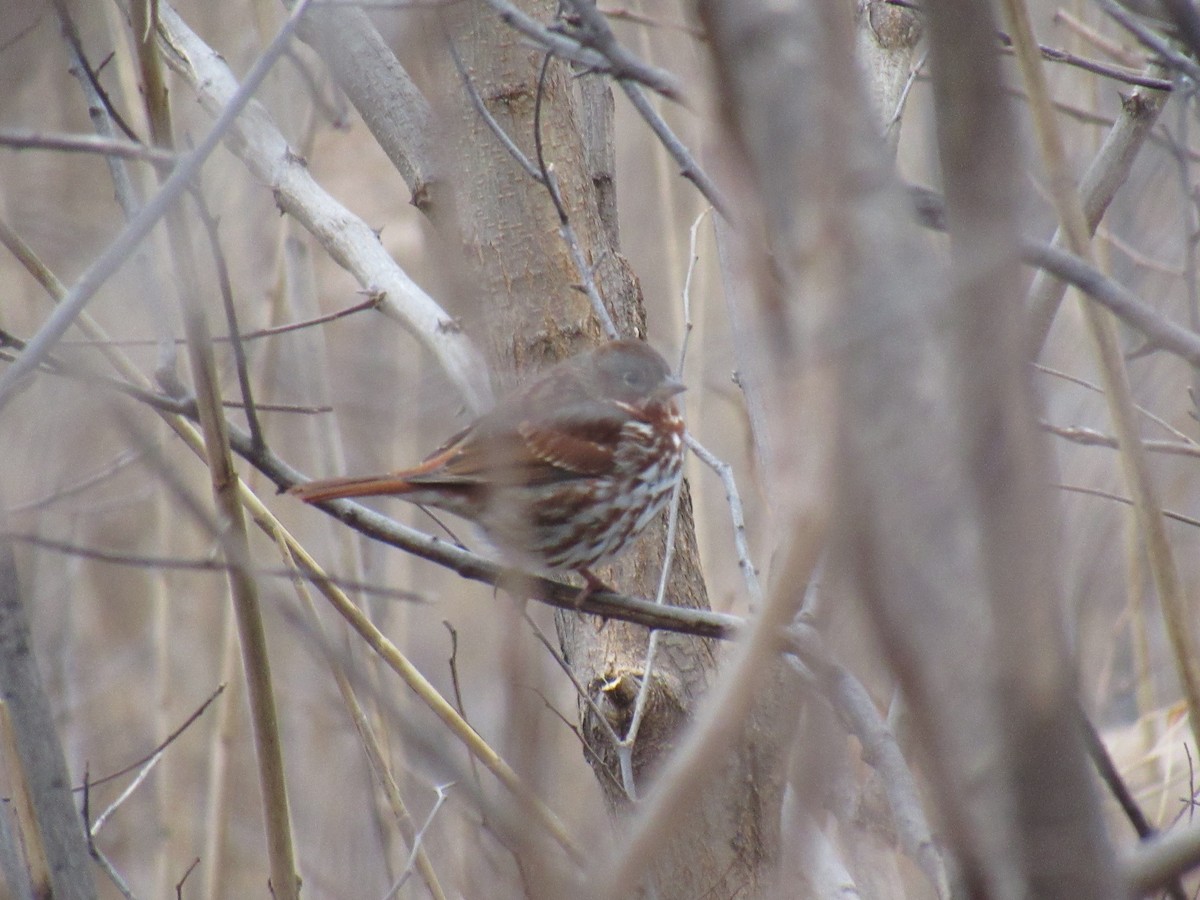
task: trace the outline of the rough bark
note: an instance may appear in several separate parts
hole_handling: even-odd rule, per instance
[[[472,211],[462,216],[463,253],[472,266],[476,303],[486,304],[484,337],[500,381],[526,369],[535,369],[603,338],[585,296],[574,288],[580,279],[558,230],[558,219],[547,192],[522,172],[461,94],[452,98],[457,126],[454,165],[457,209]],[[773,858],[777,819],[781,746],[767,716],[755,721],[756,739],[745,742],[737,757],[717,766],[700,811],[681,824],[652,876],[657,897],[729,896],[756,885],[765,860]],[[645,336],[645,318],[638,282],[618,250],[615,218],[607,194],[611,157],[603,148],[612,122],[585,121],[585,116],[611,115],[611,103],[595,96],[595,84],[575,90],[570,67],[556,60],[548,67],[541,112],[543,153],[554,169],[579,244],[595,268],[594,277],[622,334]],[[449,11],[447,20],[471,77],[489,111],[531,160],[537,161],[532,126],[541,56],[513,34],[503,34],[491,13],[475,8]],[[644,628],[563,613],[557,620],[564,656],[619,735],[629,725],[638,680],[644,669],[648,634]],[[662,634],[646,713],[632,759],[638,789],[671,748],[708,683],[714,664],[713,647],[706,640]],[[650,597],[656,594],[665,544],[665,523],[660,523],[601,577],[619,590]],[[690,499],[685,486],[667,603],[693,607],[708,607],[692,524]],[[626,802],[614,755],[587,707],[582,707],[584,733],[599,753],[598,775],[617,816]],[[540,3],[528,11],[547,22],[553,15],[554,3]]]

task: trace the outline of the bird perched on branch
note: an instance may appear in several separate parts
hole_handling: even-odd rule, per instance
[[[602,584],[589,570],[620,555],[665,505],[682,470],[685,426],[674,398],[684,389],[659,354],[642,341],[613,341],[562,361],[546,371],[442,445],[417,466],[383,475],[336,478],[297,485],[288,492],[310,503],[346,497],[393,495],[418,505],[442,509],[473,522],[510,564],[539,571],[579,573],[588,582],[580,601]]]

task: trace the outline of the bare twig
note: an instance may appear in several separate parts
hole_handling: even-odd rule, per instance
[[[222,682],[183,722],[146,755],[115,772],[97,779],[89,780],[88,787],[94,788],[121,777],[126,774],[147,764],[157,757],[186,731],[193,723],[197,721],[214,701],[224,692],[226,685]],[[84,790],[82,786],[76,790]]]
[[[713,759],[722,757],[751,710],[753,693],[779,653],[779,633],[789,624],[798,604],[798,593],[807,582],[819,558],[825,538],[823,525],[818,515],[811,520],[796,522],[795,541],[787,550],[773,596],[759,607],[759,615],[739,647],[737,655],[699,714],[684,744],[671,758],[631,825],[623,848],[615,858],[595,861],[594,870],[603,869],[604,877],[595,879],[605,900],[630,896],[649,868],[651,855],[670,823],[687,810],[696,793],[695,786],[710,774]]]
[[[15,150],[34,149],[97,154],[128,160],[143,161],[169,168],[177,162],[178,156],[172,152],[117,138],[100,135],[78,134],[56,134],[0,129],[0,146]]]
[[[178,376],[178,357],[175,346],[171,342],[171,316],[168,311],[169,293],[165,288],[157,267],[149,260],[151,247],[143,246],[134,253],[132,262],[138,285],[138,299],[147,311],[157,346],[156,376],[159,383],[172,388],[172,393],[179,395],[185,393]],[[88,60],[77,28],[66,3],[56,0],[56,8],[72,60],[70,70],[79,83],[87,103],[89,116],[98,135],[111,139],[116,135],[116,126],[133,136],[105,91],[97,74]],[[113,183],[115,196],[127,221],[133,218],[142,204],[142,194],[123,161],[107,155],[105,159]],[[159,151],[175,153],[175,147],[164,142],[157,142]],[[156,171],[161,184],[168,167],[160,167]],[[168,210],[167,216],[169,224],[172,212]],[[159,98],[165,106],[165,95]]]
[[[1143,68],[1147,62],[1144,54],[1136,53],[1120,43],[1108,37],[1081,19],[1060,7],[1054,11],[1054,21],[1064,25],[1092,46],[1129,68]]]
[[[85,477],[74,483],[58,489],[49,494],[19,505],[9,507],[4,511],[10,515],[33,511],[47,507],[60,501],[84,492],[114,476],[141,458],[141,451],[130,450],[121,453],[110,463],[92,474]]]
[[[584,257],[562,199],[553,166],[546,163],[541,131],[541,112],[545,80],[553,55],[547,54],[543,60],[539,76],[535,102],[533,123],[535,146],[540,174],[539,182],[546,187],[558,215],[560,234],[567,246],[581,280],[581,286],[591,305],[594,313],[608,339],[613,340],[619,338],[620,334],[596,285],[592,268]]]
[[[1124,83],[1164,91],[1171,91],[1174,86],[1170,80],[1137,72],[1134,68],[1140,62],[1127,52],[1109,42],[1101,43],[1102,37],[1062,10],[1057,10],[1055,17],[1065,21],[1092,42],[1111,55],[1119,56],[1126,65],[1112,65],[1078,55],[1062,49],[1038,43],[1033,44],[1044,60],[1067,65]],[[1013,43],[1011,37],[1003,32],[997,32],[997,38],[1005,51],[1011,51]],[[923,10],[923,5],[902,0],[889,0],[895,5],[910,9]]]
[[[284,536],[280,533],[276,535],[276,544],[281,556],[289,566],[293,575],[293,584],[307,613],[310,630],[333,676],[356,731],[363,745],[369,765],[382,789],[400,831],[411,850],[407,868],[415,865],[434,900],[447,900],[430,860],[422,845],[410,813],[402,797],[387,753],[356,694],[343,660],[334,649],[318,615],[316,605],[306,583],[306,574],[297,564]]]
[[[816,681],[816,686],[847,728],[861,743],[865,760],[878,772],[892,812],[893,821],[903,849],[920,867],[941,898],[947,900],[951,895],[945,861],[925,813],[915,778],[894,735],[863,684],[849,671],[832,658],[819,633],[809,625],[795,624],[789,631],[790,648],[795,655],[792,659]]]
[[[1104,490],[1060,483],[1053,486],[1067,492],[1091,496],[1116,502],[1131,507],[1135,505],[1132,499]],[[1162,512],[1163,517],[1191,526],[1200,527],[1200,519],[1193,517],[1164,508]]]
[[[1167,65],[1189,78],[1193,83],[1200,84],[1200,64],[1171,45],[1169,40],[1140,21],[1113,0],[1098,0],[1101,7],[1106,13],[1137,38],[1140,42],[1160,56]]]
[[[758,578],[758,569],[754,566],[749,550],[743,509],[733,476],[732,467],[718,458],[699,443],[692,435],[688,434],[685,438],[688,447],[703,462],[716,473],[721,480],[724,487],[734,533],[734,539],[738,560],[753,608],[758,609],[765,598]]]
[[[492,395],[487,369],[480,354],[450,316],[396,264],[367,223],[340,204],[320,186],[260,105],[252,104],[247,115],[231,128],[236,139],[231,146],[253,174],[273,191],[282,208],[312,233],[335,261],[349,271],[372,296],[378,298],[380,312],[399,323],[431,352],[459,391],[469,411],[479,413],[491,405]],[[225,61],[196,35],[166,3],[159,9],[168,62],[192,85],[205,109],[214,115],[225,109],[231,98],[243,92]]]
[[[676,102],[685,103],[683,87],[676,76],[664,70],[645,64],[623,49],[615,39],[605,23],[599,28],[593,22],[585,29],[553,28],[545,26],[523,12],[507,0],[485,0],[503,22],[554,54],[577,63],[591,70],[611,75],[621,81],[636,81]]]
[[[1025,238],[1020,241],[1023,260],[1078,288],[1127,324],[1144,334],[1154,347],[1173,353],[1194,366],[1200,366],[1200,336],[1166,318],[1135,295],[1123,285],[1105,275],[1093,265],[1077,256],[1052,245]],[[911,191],[922,225],[944,231],[941,200],[935,193],[915,187]]]
[[[292,33],[310,0],[298,0],[289,17],[249,71],[244,82],[231,94],[211,128],[193,150],[182,156],[169,178],[108,247],[87,269],[40,328],[16,362],[0,376],[0,411],[11,399],[18,382],[41,362],[100,288],[120,267],[155,225],[184,193],[211,153],[224,138],[286,47]]]
[[[901,91],[894,112],[885,127],[889,132],[899,124],[905,107],[912,88],[925,66],[928,56],[927,50],[921,55],[913,66],[907,79]]]
[[[1111,126],[1099,150],[1084,174],[1079,189],[1087,225],[1095,228],[1121,185],[1126,181],[1135,160],[1146,139],[1150,136],[1168,96],[1162,92],[1140,90],[1122,99],[1121,114]],[[1065,291],[1063,284],[1040,272],[1029,289],[1029,302],[1031,309],[1031,357],[1036,358],[1041,352]],[[1061,226],[1050,243],[1056,247],[1067,246],[1065,235]],[[1156,74],[1162,70],[1152,66],[1147,72]]]
[[[1151,826],[1120,774],[1100,735],[1082,707],[1077,713],[1089,754],[1098,773],[1120,806],[1141,840],[1151,840],[1158,834],[1158,830]],[[1165,884],[1166,894],[1173,900],[1188,900],[1188,895],[1178,879],[1171,879]]]
[[[59,553],[113,565],[176,571],[190,571],[228,573],[231,567],[225,562],[210,558],[198,559],[118,553],[92,546],[86,546],[44,537],[39,535],[14,532],[0,532],[9,539]],[[386,586],[327,574],[321,578],[343,590],[376,596],[387,599],[415,603],[425,603],[428,599],[419,592]],[[253,567],[253,574],[259,577],[294,579],[298,575],[291,569],[260,567]],[[316,577],[303,573],[299,577],[312,582]],[[99,784],[113,776],[107,776],[92,783]]]
[[[1187,703],[1193,736],[1200,740],[1200,661],[1197,657],[1196,637],[1170,543],[1165,532],[1159,496],[1138,437],[1132,394],[1113,319],[1091,303],[1084,305],[1084,315],[1098,361],[1112,420],[1120,445],[1121,465],[1132,497],[1153,580],[1158,593],[1183,693]],[[1075,187],[1049,100],[1044,74],[1032,50],[1033,38],[1026,7],[1021,0],[1005,0],[1005,7],[1011,24],[1043,159],[1046,166],[1059,224],[1073,253],[1091,262],[1090,229],[1080,194]],[[1113,15],[1112,0],[1100,0],[1105,9]]]
[[[476,112],[510,155],[530,177],[540,184],[545,184],[544,176],[539,168],[533,164],[507,133],[487,108],[462,60],[452,36],[444,32],[445,38],[450,55],[463,83],[467,96]]]
[[[1130,85],[1168,92],[1172,90],[1174,86],[1170,79],[1147,75],[1129,68],[1104,63],[1076,55],[1068,51],[1039,44],[1038,49],[1042,58],[1047,61],[1065,64]],[[1001,34],[1001,44],[1011,51],[1011,41],[1008,36]]]
[[[623,7],[601,9],[600,12],[609,19],[627,21],[635,24],[681,32],[699,40],[706,40],[706,35],[702,29],[684,22],[676,21],[667,22],[651,17],[640,12]]]
[[[93,839],[106,822],[146,779],[162,757],[163,751],[159,750],[140,766],[136,776],[107,808],[90,824],[89,831],[90,835]],[[85,789],[92,787],[90,781]]]
[[[434,804],[421,827],[415,834],[411,850],[402,874],[393,887],[385,896],[385,900],[390,900],[395,897],[410,877],[419,859],[424,853],[423,843],[425,834],[436,816],[448,798],[448,791],[454,784],[435,785],[437,797]]]
[[[1117,439],[1089,428],[1056,426],[1049,423],[1042,423],[1042,428],[1052,434],[1083,446],[1099,446],[1117,449],[1119,445]],[[1149,451],[1181,456],[1200,457],[1200,446],[1190,443],[1175,441],[1163,441],[1143,440],[1142,444]]]
[[[615,742],[624,788],[629,799],[636,800],[637,794],[633,768],[633,751],[647,707],[653,678],[653,671],[660,633],[656,630],[651,633],[647,646],[640,683],[629,725],[624,738]],[[711,207],[699,213],[690,228],[689,257],[681,299],[683,311],[684,325],[677,371],[681,378],[683,373],[693,326],[691,315],[691,285],[698,258],[696,247],[699,227]],[[669,575],[674,558],[680,499],[683,487],[682,473],[673,488],[668,510],[664,557],[655,598],[657,604],[664,604]]]
[[[1166,420],[1145,407],[1139,405],[1136,411],[1148,421],[1153,423],[1167,433],[1172,435],[1182,443],[1196,445],[1196,441]],[[1086,379],[1053,368],[1036,362],[1033,366],[1035,370],[1079,386],[1098,394],[1104,393],[1102,388]]]
[[[201,191],[197,189],[193,194],[211,251],[228,335],[227,339],[231,346],[245,415],[253,447],[260,448],[265,445],[250,378],[245,350],[239,331],[236,308],[234,302],[232,285],[227,264],[218,233],[218,223],[211,213]]]
[[[655,111],[637,85],[627,81],[619,81],[620,86],[630,102],[655,133],[664,147],[680,168],[680,174],[693,183],[710,204],[728,221],[731,216],[731,206],[718,187],[698,164],[692,155],[659,113]]]
[[[522,615],[537,640],[541,643],[570,681],[578,697],[590,708],[596,722],[614,746],[619,746],[621,741],[605,714],[596,703],[593,697],[576,678],[574,671],[543,631],[526,611],[522,611]]]
[[[276,336],[326,324],[361,312],[379,308],[379,297],[373,297],[367,300],[336,311],[300,321],[258,329],[242,334],[239,340],[246,342]],[[105,342],[108,346],[131,347],[152,345],[157,342],[153,339],[140,339],[130,338]],[[99,346],[101,342],[88,339],[65,339],[60,342],[60,346]],[[232,338],[227,335],[214,335],[212,339],[214,343],[230,342]],[[177,344],[185,344],[185,338],[176,339]],[[4,239],[0,233],[0,242]]]

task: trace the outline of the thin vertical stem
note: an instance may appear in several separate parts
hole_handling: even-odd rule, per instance
[[[1160,504],[1137,429],[1135,408],[1123,357],[1120,353],[1114,321],[1110,313],[1087,301],[1083,306],[1086,323],[1095,350],[1120,449],[1120,458],[1147,553],[1151,573],[1158,592],[1195,740],[1200,738],[1200,662],[1187,604],[1166,532]],[[1009,24],[1028,95],[1042,157],[1049,175],[1049,185],[1062,230],[1073,253],[1091,263],[1090,233],[1079,194],[1069,170],[1042,69],[1041,58],[1023,0],[1004,0],[1003,6]]]

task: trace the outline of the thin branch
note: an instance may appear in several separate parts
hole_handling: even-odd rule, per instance
[[[533,123],[535,146],[540,174],[539,181],[546,187],[558,215],[560,234],[567,246],[581,280],[581,285],[608,340],[616,340],[620,334],[595,283],[592,267],[584,258],[561,196],[553,166],[547,165],[542,138],[541,113],[545,81],[553,55],[547,54],[542,62],[535,99]]]
[[[1146,75],[1126,67],[1108,64],[1073,54],[1068,51],[1039,44],[1038,49],[1043,59],[1051,62],[1062,63],[1130,85],[1168,92],[1174,89],[1172,80]],[[1011,53],[1011,38],[1001,33],[1000,38],[1003,47]]]
[[[1186,45],[1193,58],[1200,56],[1200,14],[1191,0],[1161,0],[1161,4],[1170,22],[1174,24],[1177,34],[1177,38]]]
[[[678,78],[670,72],[644,63],[620,46],[605,22],[600,26],[582,16],[588,27],[572,29],[567,27],[547,27],[523,12],[507,0],[484,0],[498,15],[501,21],[555,55],[575,62],[590,70],[610,75],[623,82],[636,81],[677,103],[685,103],[684,90]]]
[[[143,143],[130,125],[126,122],[100,81],[97,69],[90,64],[84,51],[78,31],[69,15],[69,8],[58,1],[56,8],[64,36],[70,49],[73,60],[72,74],[81,80],[85,94],[90,101],[94,98],[97,104],[96,112],[88,111],[94,122],[113,124],[131,141],[139,144]],[[115,135],[109,130],[103,135],[110,138]],[[107,59],[101,63],[101,68],[106,64]]]
[[[628,798],[632,801],[639,799],[633,766],[633,752],[648,705],[660,635],[660,630],[654,630],[649,634],[638,690],[630,723],[625,736],[614,743],[622,778],[622,786]],[[674,559],[680,500],[683,486],[683,478],[681,473],[673,487],[668,510],[668,524],[665,542],[664,557],[655,598],[655,604],[664,604],[669,577]]]
[[[86,786],[82,785],[75,790],[81,791],[87,788],[94,788],[121,777],[126,774],[149,763],[183,734],[193,723],[197,721],[214,701],[224,692],[226,685],[222,683],[175,729],[164,739],[150,751],[139,759],[115,772],[97,779],[89,779]]]
[[[1104,490],[1082,486],[1059,483],[1053,486],[1064,491],[1113,501],[1128,506],[1133,506],[1134,502],[1132,499]],[[1163,508],[1162,513],[1163,517],[1191,526],[1200,527],[1200,519]]]
[[[647,645],[640,682],[629,726],[624,737],[615,743],[624,789],[630,800],[638,799],[633,769],[633,750],[647,709],[653,678],[653,670],[659,642],[659,633],[656,629],[651,634]],[[698,260],[697,245],[699,227],[712,207],[708,207],[697,216],[690,229],[689,258],[681,298],[684,322],[683,335],[677,372],[681,378],[684,371],[693,325],[691,314],[691,284]],[[674,560],[679,508],[684,481],[681,473],[674,486],[669,503],[664,555],[655,602],[664,604],[670,571]]]
[[[199,572],[228,573],[231,569],[228,563],[212,558],[196,559],[119,553],[92,546],[86,546],[20,532],[0,532],[0,536],[51,551],[107,564],[138,568]],[[327,581],[346,591],[367,594],[393,600],[415,603],[426,603],[429,599],[420,592],[375,584],[328,574],[321,576],[321,581]],[[256,566],[250,571],[258,577],[292,579],[299,577],[314,582],[315,577],[302,572],[299,576],[291,569],[277,569]]]
[[[297,563],[283,535],[278,533],[275,541],[278,551],[293,573],[293,584],[307,614],[310,632],[335,680],[345,706],[365,751],[368,763],[386,798],[400,832],[411,849],[409,865],[415,865],[434,900],[447,900],[430,859],[420,843],[420,836],[402,796],[386,751],[362,704],[359,700],[342,655],[336,652],[320,619],[315,602],[305,580],[307,575]]]
[[[689,231],[689,256],[681,298],[683,317],[683,330],[677,374],[682,379],[687,355],[694,326],[691,311],[691,292],[693,279],[699,259],[697,249],[699,228],[712,207],[708,207],[700,212],[693,221]]]
[[[623,7],[600,9],[601,13],[608,18],[650,27],[680,32],[701,41],[707,40],[707,36],[703,29],[681,21],[668,22],[653,18],[640,12]]]
[[[224,105],[214,124],[195,148],[182,156],[169,178],[108,247],[87,269],[43,324],[13,365],[0,375],[0,411],[11,400],[19,382],[41,362],[107,280],[113,275],[137,248],[145,237],[188,188],[213,150],[222,141],[286,47],[291,35],[310,0],[298,0],[290,15],[247,74],[246,79]]]
[[[476,112],[510,155],[531,178],[540,184],[546,184],[543,174],[528,158],[507,133],[487,108],[462,60],[452,36],[444,30],[444,35],[450,55],[463,83],[467,96]]]
[[[924,68],[928,58],[928,51],[924,51],[913,66],[897,100],[896,107],[891,117],[887,123],[885,131],[889,134],[900,122],[912,88]]]
[[[163,756],[162,750],[156,752],[140,766],[136,776],[122,791],[118,796],[89,826],[89,835],[93,839],[107,821],[132,795],[145,780]],[[88,790],[91,786],[90,781],[84,788]]]
[[[183,900],[183,886],[187,879],[200,863],[200,856],[194,858],[176,884],[175,889],[176,900]]]
[[[1136,265],[1149,270],[1165,274],[1174,278],[1183,278],[1183,268],[1154,258],[1143,252],[1108,228],[1098,226],[1096,234],[1125,256]]]
[[[1146,64],[1145,54],[1136,53],[1120,43],[1108,37],[1061,7],[1055,10],[1053,17],[1055,24],[1063,24],[1089,44],[1129,68],[1144,68]]]
[[[1194,366],[1200,366],[1200,336],[1167,319],[1139,298],[1130,290],[1081,258],[1055,246],[1023,237],[1021,241],[1021,257],[1027,264],[1041,268],[1060,279],[1073,285],[1106,308],[1127,324],[1144,334],[1155,347],[1173,353]],[[910,194],[919,220],[924,226],[945,231],[944,210],[940,196],[926,188],[910,187]]]
[[[0,129],[0,147],[16,150],[34,149],[96,154],[128,160],[143,161],[170,169],[180,158],[175,153],[126,140],[93,134],[58,134],[6,129]]]
[[[537,167],[530,161],[490,113],[475,87],[463,63],[452,38],[447,33],[446,38],[453,61],[460,74],[472,106],[510,155],[533,180],[546,188],[558,215],[560,234],[567,246],[580,278],[580,283],[607,338],[613,341],[620,336],[595,283],[592,268],[586,263],[566,211],[552,166],[546,164],[541,133],[541,107],[544,94],[544,82],[552,55],[546,54],[539,75],[534,114],[534,137],[538,163]]]
[[[1177,438],[1180,442],[1194,445],[1198,443],[1185,433],[1172,425],[1166,420],[1146,408],[1139,405],[1136,409],[1140,415],[1166,432]],[[1077,385],[1098,394],[1103,394],[1103,389],[1088,380],[1050,367],[1040,363],[1033,363],[1035,370]]]
[[[1186,703],[1193,737],[1200,742],[1200,662],[1197,658],[1197,640],[1174,555],[1162,518],[1162,504],[1138,436],[1133,398],[1125,363],[1120,353],[1115,320],[1092,303],[1084,303],[1083,313],[1103,383],[1109,411],[1120,445],[1120,461],[1126,483],[1134,502],[1134,511],[1163,615],[1176,669]],[[1059,226],[1072,252],[1091,264],[1091,228],[1066,158],[1063,142],[1051,107],[1044,71],[1033,50],[1035,44],[1027,8],[1023,0],[1004,0],[1003,6],[1012,28],[1043,162],[1047,170]],[[1101,0],[1102,5],[1112,14],[1112,0]]]
[[[614,900],[632,895],[653,864],[653,855],[680,816],[687,814],[699,792],[695,788],[710,777],[714,759],[724,758],[753,708],[755,693],[778,658],[780,634],[792,621],[802,592],[818,562],[826,538],[824,517],[816,511],[798,515],[790,542],[785,548],[771,596],[761,604],[753,624],[748,627],[722,679],[715,685],[692,724],[685,740],[659,773],[654,788],[626,828],[625,840],[615,856],[594,860],[591,872],[602,899]]]
[[[1170,92],[1174,86],[1171,80],[1145,75],[1127,66],[1108,64],[1072,53],[1063,49],[1037,43],[1035,45],[1041,57],[1047,61],[1071,66],[1127,84]],[[1013,45],[1012,38],[1001,30],[995,35],[1004,51],[1011,52]],[[893,5],[921,12],[925,11],[922,5],[904,0],[888,0]],[[1056,12],[1056,18],[1068,20],[1074,27],[1082,24],[1060,10]],[[1122,54],[1133,65],[1133,60],[1128,59],[1128,54]]]
[[[1120,186],[1125,183],[1136,159],[1147,138],[1153,139],[1154,126],[1168,98],[1165,92],[1139,90],[1122,99],[1120,116],[1111,126],[1100,147],[1084,174],[1079,189],[1087,224],[1092,230],[1097,226]],[[1044,345],[1065,291],[1063,285],[1039,273],[1029,289],[1031,356],[1036,358]],[[1060,226],[1051,242],[1054,247],[1066,244],[1065,234]],[[1163,72],[1159,66],[1151,66],[1147,72],[1154,74]]]
[[[720,190],[701,167],[663,118],[651,105],[637,85],[627,81],[620,81],[619,84],[633,106],[655,133],[664,147],[678,165],[682,176],[692,182],[705,198],[726,220],[731,221],[731,206]]]
[[[129,450],[121,453],[109,464],[76,482],[44,496],[25,503],[9,507],[4,511],[8,516],[42,509],[60,501],[84,492],[96,485],[106,481],[140,459],[142,455],[141,451]]]
[[[353,501],[337,500],[318,504],[324,511],[365,535],[452,570],[464,578],[511,590],[522,596],[573,612],[583,611],[599,616],[701,637],[729,638],[741,627],[743,621],[736,616],[669,605],[659,605],[647,600],[602,590],[592,591],[581,607],[577,603],[579,586],[522,573],[518,577],[501,565],[435,537],[405,526]],[[264,474],[284,488],[309,479],[268,452],[251,462]],[[242,440],[233,432],[234,445],[248,448],[248,439]]]
[[[685,441],[690,450],[719,476],[724,487],[734,534],[734,541],[739,564],[749,595],[752,609],[760,609],[764,596],[758,577],[758,569],[754,566],[749,550],[743,509],[733,476],[732,467],[718,458],[699,443],[691,434],[686,434]]]
[[[173,394],[180,396],[186,392],[178,377],[178,357],[175,346],[171,342],[171,316],[167,309],[169,293],[156,267],[150,260],[151,247],[141,247],[133,255],[133,269],[137,282],[137,298],[146,310],[158,350],[156,362],[157,381],[162,385],[171,387]],[[70,72],[79,82],[94,129],[101,137],[113,139],[119,126],[132,137],[132,132],[121,120],[119,113],[105,92],[97,73],[88,60],[76,25],[64,0],[54,0],[63,35],[68,45],[71,58]],[[134,217],[143,204],[142,192],[132,177],[124,161],[107,155],[105,161],[113,183],[115,197],[127,222]],[[176,148],[168,143],[153,141],[162,145],[155,149],[176,153]],[[159,185],[166,177],[167,168],[157,168]],[[169,228],[172,213],[168,211],[167,218]]]
[[[892,818],[902,848],[917,864],[944,900],[952,896],[944,857],[934,838],[913,773],[904,757],[900,745],[863,684],[831,656],[819,632],[809,625],[797,624],[788,631],[790,659],[800,664],[801,674],[815,681],[817,689],[834,710],[848,731],[857,738],[863,749],[863,757],[879,774],[892,814]]]
[[[376,296],[370,299],[336,311],[301,321],[263,328],[242,334],[240,338],[242,342],[246,342],[276,336],[325,324],[365,311],[379,308],[380,298]],[[154,339],[143,339],[129,338],[102,342],[89,339],[65,339],[59,342],[61,346],[81,346],[86,347],[103,346],[125,347],[152,346],[158,342]],[[233,339],[227,335],[215,335],[212,339],[215,344],[229,342]],[[174,341],[180,346],[186,342],[182,337]]]
[[[1103,434],[1090,428],[1057,426],[1050,423],[1040,423],[1043,430],[1077,444],[1085,446],[1100,446],[1118,450],[1118,442],[1115,437]],[[1167,454],[1200,458],[1200,445],[1176,441],[1164,441],[1142,440],[1142,445],[1149,451]]]
[[[108,859],[89,838],[88,845],[89,852],[93,859],[111,881],[124,900],[137,900],[125,880]]]
[[[200,219],[207,237],[216,273],[226,327],[229,333],[227,339],[231,346],[245,415],[253,446],[258,449],[265,445],[262,430],[255,403],[245,350],[239,331],[232,284],[225,255],[222,248],[218,231],[218,223],[211,213],[201,190],[197,189],[193,193]]]
[[[522,615],[535,637],[549,653],[571,683],[578,697],[589,707],[595,721],[613,746],[619,746],[622,740],[616,733],[604,712],[597,705],[593,697],[578,680],[572,668],[527,611],[522,610]]]
[[[1154,51],[1171,67],[1187,77],[1195,83],[1200,85],[1200,64],[1172,46],[1169,40],[1144,24],[1112,0],[1097,0],[1104,11],[1148,48]]]
[[[423,843],[424,837],[436,816],[448,798],[448,790],[453,784],[435,785],[437,798],[420,829],[415,834],[409,856],[405,864],[402,874],[393,887],[385,896],[385,900],[390,900],[395,897],[410,877],[420,856],[424,853]]]
[[[480,354],[452,318],[390,257],[375,231],[322,188],[261,106],[256,104],[233,126],[229,146],[255,177],[273,192],[280,207],[310,232],[336,262],[353,275],[372,297],[379,297],[379,310],[404,328],[430,351],[459,391],[468,409],[477,413],[491,406],[492,392],[487,369]],[[203,107],[211,114],[218,114],[242,91],[224,59],[198,37],[168,4],[160,6],[160,29],[169,64],[194,88]]]

